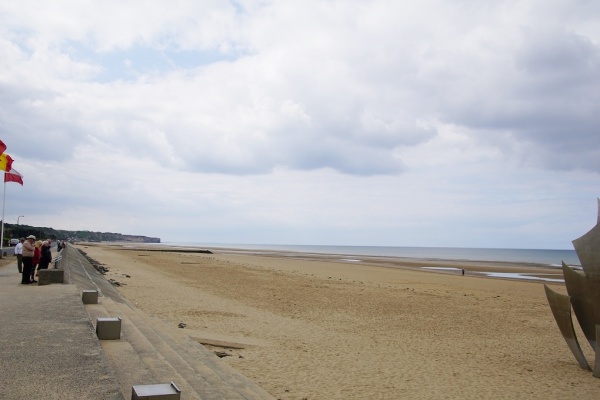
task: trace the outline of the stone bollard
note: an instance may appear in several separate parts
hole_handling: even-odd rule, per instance
[[[64,269],[42,269],[38,271],[38,285],[46,285],[54,283],[64,283]]]
[[[82,293],[82,300],[83,304],[98,304],[98,291],[96,290],[83,290]]]
[[[172,382],[168,384],[140,385],[132,386],[132,400],[148,400],[152,399],[171,400],[179,400],[181,392],[179,388]]]
[[[121,324],[121,318],[117,317],[108,317],[106,318],[97,318],[96,331],[98,339],[103,340],[120,340]]]

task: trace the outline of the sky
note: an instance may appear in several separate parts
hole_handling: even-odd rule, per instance
[[[25,182],[5,184],[4,221],[58,229],[102,231],[158,237],[164,242],[572,249],[572,241],[596,225],[600,192],[600,2],[584,0],[422,0],[344,0],[237,0],[109,0],[1,1],[0,6],[0,136]]]

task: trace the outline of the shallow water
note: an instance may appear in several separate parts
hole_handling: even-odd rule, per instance
[[[262,250],[269,251],[288,251],[327,254],[334,254],[354,256],[358,255],[369,256],[412,258],[431,260],[454,260],[487,261],[540,264],[560,268],[562,261],[572,266],[580,266],[575,250],[535,249],[512,249],[423,247],[361,246],[296,245],[248,244],[240,244],[173,242],[162,245],[198,247],[209,247],[229,249],[240,249],[258,251]],[[346,261],[355,261],[354,258]]]

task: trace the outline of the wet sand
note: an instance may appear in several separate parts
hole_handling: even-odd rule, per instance
[[[222,359],[255,381],[278,399],[395,399],[404,398],[437,399],[443,398],[478,399],[531,398],[535,399],[598,398],[600,380],[580,369],[560,335],[546,301],[542,283],[510,279],[485,278],[481,273],[491,271],[555,276],[560,270],[529,265],[441,260],[424,260],[270,252],[250,253],[228,249],[215,249],[213,254],[153,251],[153,246],[136,247],[104,244],[78,244],[78,248],[110,269],[105,277],[123,284],[117,289],[137,307],[174,324],[185,323],[186,332],[216,351],[225,351],[231,355]],[[582,341],[588,360],[593,361],[593,351]],[[565,293],[563,284],[552,283],[552,288]],[[453,268],[423,271],[422,267]]]

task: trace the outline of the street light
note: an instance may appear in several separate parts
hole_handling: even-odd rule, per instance
[[[20,215],[22,216],[18,216],[17,223],[18,226],[19,224],[19,219],[22,217],[26,217],[24,216]]]

